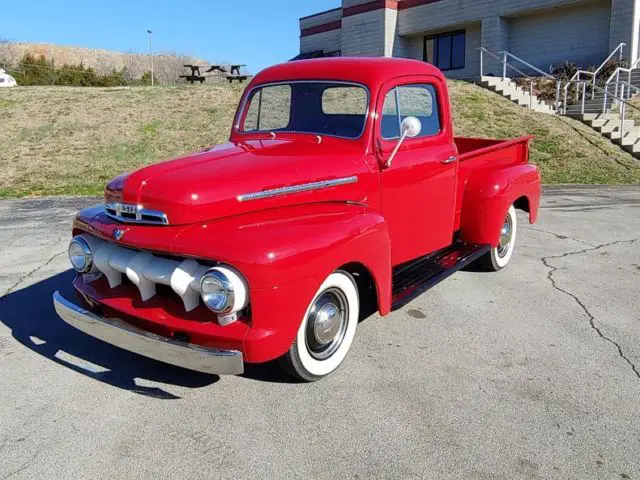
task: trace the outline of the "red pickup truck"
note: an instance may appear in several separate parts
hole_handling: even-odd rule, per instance
[[[440,70],[418,60],[333,58],[293,62],[266,69],[254,78],[241,99],[228,143],[186,157],[152,165],[114,179],[105,189],[105,204],[80,211],[75,220],[68,256],[78,274],[74,282],[77,300],[54,294],[54,307],[63,320],[90,335],[117,346],[163,362],[206,373],[241,374],[245,363],[255,364],[279,359],[288,372],[305,381],[315,381],[338,368],[351,346],[359,319],[376,311],[385,316],[471,262],[482,262],[490,271],[504,268],[513,254],[517,230],[516,209],[527,211],[530,223],[536,221],[540,196],[540,171],[528,161],[528,137],[505,141],[454,137],[447,83]]]

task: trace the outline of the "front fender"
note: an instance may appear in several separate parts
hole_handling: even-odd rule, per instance
[[[533,164],[520,164],[497,170],[490,170],[478,171],[469,178],[464,191],[462,203],[460,235],[462,240],[470,243],[498,245],[500,234],[500,230],[509,207],[522,198],[526,198],[529,212],[530,223],[536,223],[539,207],[541,186],[539,169]]]
[[[187,228],[177,236],[172,249],[176,253],[215,260],[234,266],[246,276],[250,288],[252,328],[245,342],[250,362],[261,362],[276,358],[287,351],[293,340],[308,306],[319,287],[329,274],[345,264],[359,263],[369,271],[376,286],[381,314],[389,313],[391,300],[391,265],[389,237],[386,224],[380,214],[363,205],[340,203],[302,205],[253,213],[219,220]]]
[[[319,286],[329,273],[345,263],[359,262],[366,266],[375,278],[391,274],[389,238],[385,222],[381,215],[365,206],[345,203],[327,203],[302,205],[251,213],[192,226],[179,233],[173,242],[172,251],[177,254],[209,259],[229,264],[239,269],[247,278],[251,287],[260,289],[286,285],[312,276],[317,278]]]

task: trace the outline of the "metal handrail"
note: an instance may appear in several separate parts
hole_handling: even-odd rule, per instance
[[[622,67],[618,67],[607,80],[605,83],[606,87],[613,82],[614,76],[616,80],[615,84],[620,83],[620,73],[628,73],[628,82],[631,82],[632,71],[637,68],[640,63],[640,57],[631,64],[629,68]],[[616,94],[617,94],[618,88],[616,84]]]
[[[615,87],[615,95],[609,93],[609,87],[613,83],[609,81],[605,84],[604,91],[605,89],[603,105],[605,110],[607,105],[609,95],[615,98],[619,95],[620,87],[626,88],[626,92],[623,89],[620,96],[624,98],[626,93],[630,96],[631,94],[631,90],[635,90],[636,93],[640,93],[640,88],[628,82],[622,80],[618,80],[614,83]]]
[[[529,63],[507,51],[498,51],[498,55],[503,55],[504,57],[509,57],[521,63],[527,67],[539,73],[543,76],[552,79],[557,80],[553,76],[543,71]],[[506,58],[505,58],[503,63],[506,63]]]
[[[626,100],[617,95],[609,94],[611,97],[620,102],[626,103],[633,108],[640,111],[640,107],[638,107],[630,103]],[[571,83],[586,84],[587,82],[583,80],[579,81],[572,81],[566,82],[569,84]],[[594,86],[595,89],[603,92],[606,93],[605,89],[596,85],[597,86]],[[631,84],[626,84],[626,82],[622,82],[620,83],[624,83],[623,87]],[[566,114],[566,101],[565,103],[565,107],[564,108]],[[583,99],[583,104],[584,102],[584,97]],[[633,87],[636,88],[638,87]]]
[[[484,71],[484,52],[503,64],[503,81],[506,77],[507,67],[512,69],[521,75],[529,81],[529,108],[533,108],[533,89],[534,83],[537,79],[526,74],[516,67],[507,62],[507,54],[535,70],[541,72],[546,77],[556,81],[556,101],[553,108],[559,108],[559,104],[561,87],[561,82],[554,77],[545,73],[506,51],[498,52],[504,54],[501,59],[499,55],[495,54],[484,47],[476,47],[480,52],[480,75],[482,78]]]
[[[577,70],[575,74],[573,75],[569,81],[569,82],[580,81],[581,81],[580,78],[581,74],[589,75],[593,76],[594,74],[594,72],[592,72],[584,70]]]
[[[630,90],[632,89],[636,91],[636,92],[640,92],[640,88],[628,82],[624,81],[620,81],[616,83],[618,83],[624,86],[628,89]]]
[[[620,96],[609,94],[609,95],[620,103],[620,138],[623,139],[625,135],[625,130],[626,112],[628,106],[635,110],[640,111],[640,107],[636,106],[624,99],[625,89],[629,86],[634,87],[626,82],[622,82]],[[573,81],[572,83],[582,84],[582,95],[581,114],[585,114],[585,101],[587,92],[586,91],[587,81]],[[567,110],[567,106],[566,101],[567,91],[565,88],[565,96],[564,113],[566,116]],[[606,94],[606,90],[596,85],[592,85],[592,88],[602,91]],[[606,102],[602,108],[602,114],[606,113]]]
[[[483,60],[483,53],[486,53],[498,61],[504,63],[503,59],[498,56],[484,47],[478,47],[477,50],[481,51],[480,71],[480,75],[483,76],[484,63]],[[531,77],[527,75],[523,72],[517,68],[509,64],[505,64],[505,67],[511,68],[526,78],[530,79]],[[503,72],[503,79],[507,77]]]
[[[599,68],[595,70],[594,74],[597,78],[597,75],[605,66],[608,62],[618,51],[619,49],[619,60],[622,60],[624,47],[626,46],[626,43],[622,42],[624,43],[620,43],[602,63]]]
[[[571,78],[568,83],[565,87],[565,93],[567,89],[570,82],[579,81],[582,74],[589,75],[592,77],[592,81],[594,86],[595,86],[598,74],[605,66],[614,55],[619,52],[619,59],[622,60],[624,48],[627,44],[623,42],[617,46],[601,64],[595,71],[591,72],[584,70],[578,70]],[[595,90],[592,88],[592,99],[595,94]]]

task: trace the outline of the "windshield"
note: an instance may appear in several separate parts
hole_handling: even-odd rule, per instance
[[[244,133],[267,132],[292,132],[334,136],[355,139],[361,136],[364,130],[368,107],[368,92],[364,87],[357,85],[327,82],[295,82],[259,87],[253,90],[249,99],[244,121],[240,129]]]

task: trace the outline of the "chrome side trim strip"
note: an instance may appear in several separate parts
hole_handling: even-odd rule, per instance
[[[128,351],[169,364],[196,371],[210,374],[229,375],[237,375],[244,372],[243,355],[240,351],[215,349],[182,342],[141,330],[133,326],[119,320],[99,316],[69,301],[57,291],[53,295],[53,301],[56,312],[66,323],[93,337]]]
[[[240,195],[237,198],[240,202],[263,199],[289,194],[298,193],[354,183],[358,181],[358,176],[350,176],[352,177],[347,177],[329,180],[301,184],[288,187],[284,187],[256,192]]]

